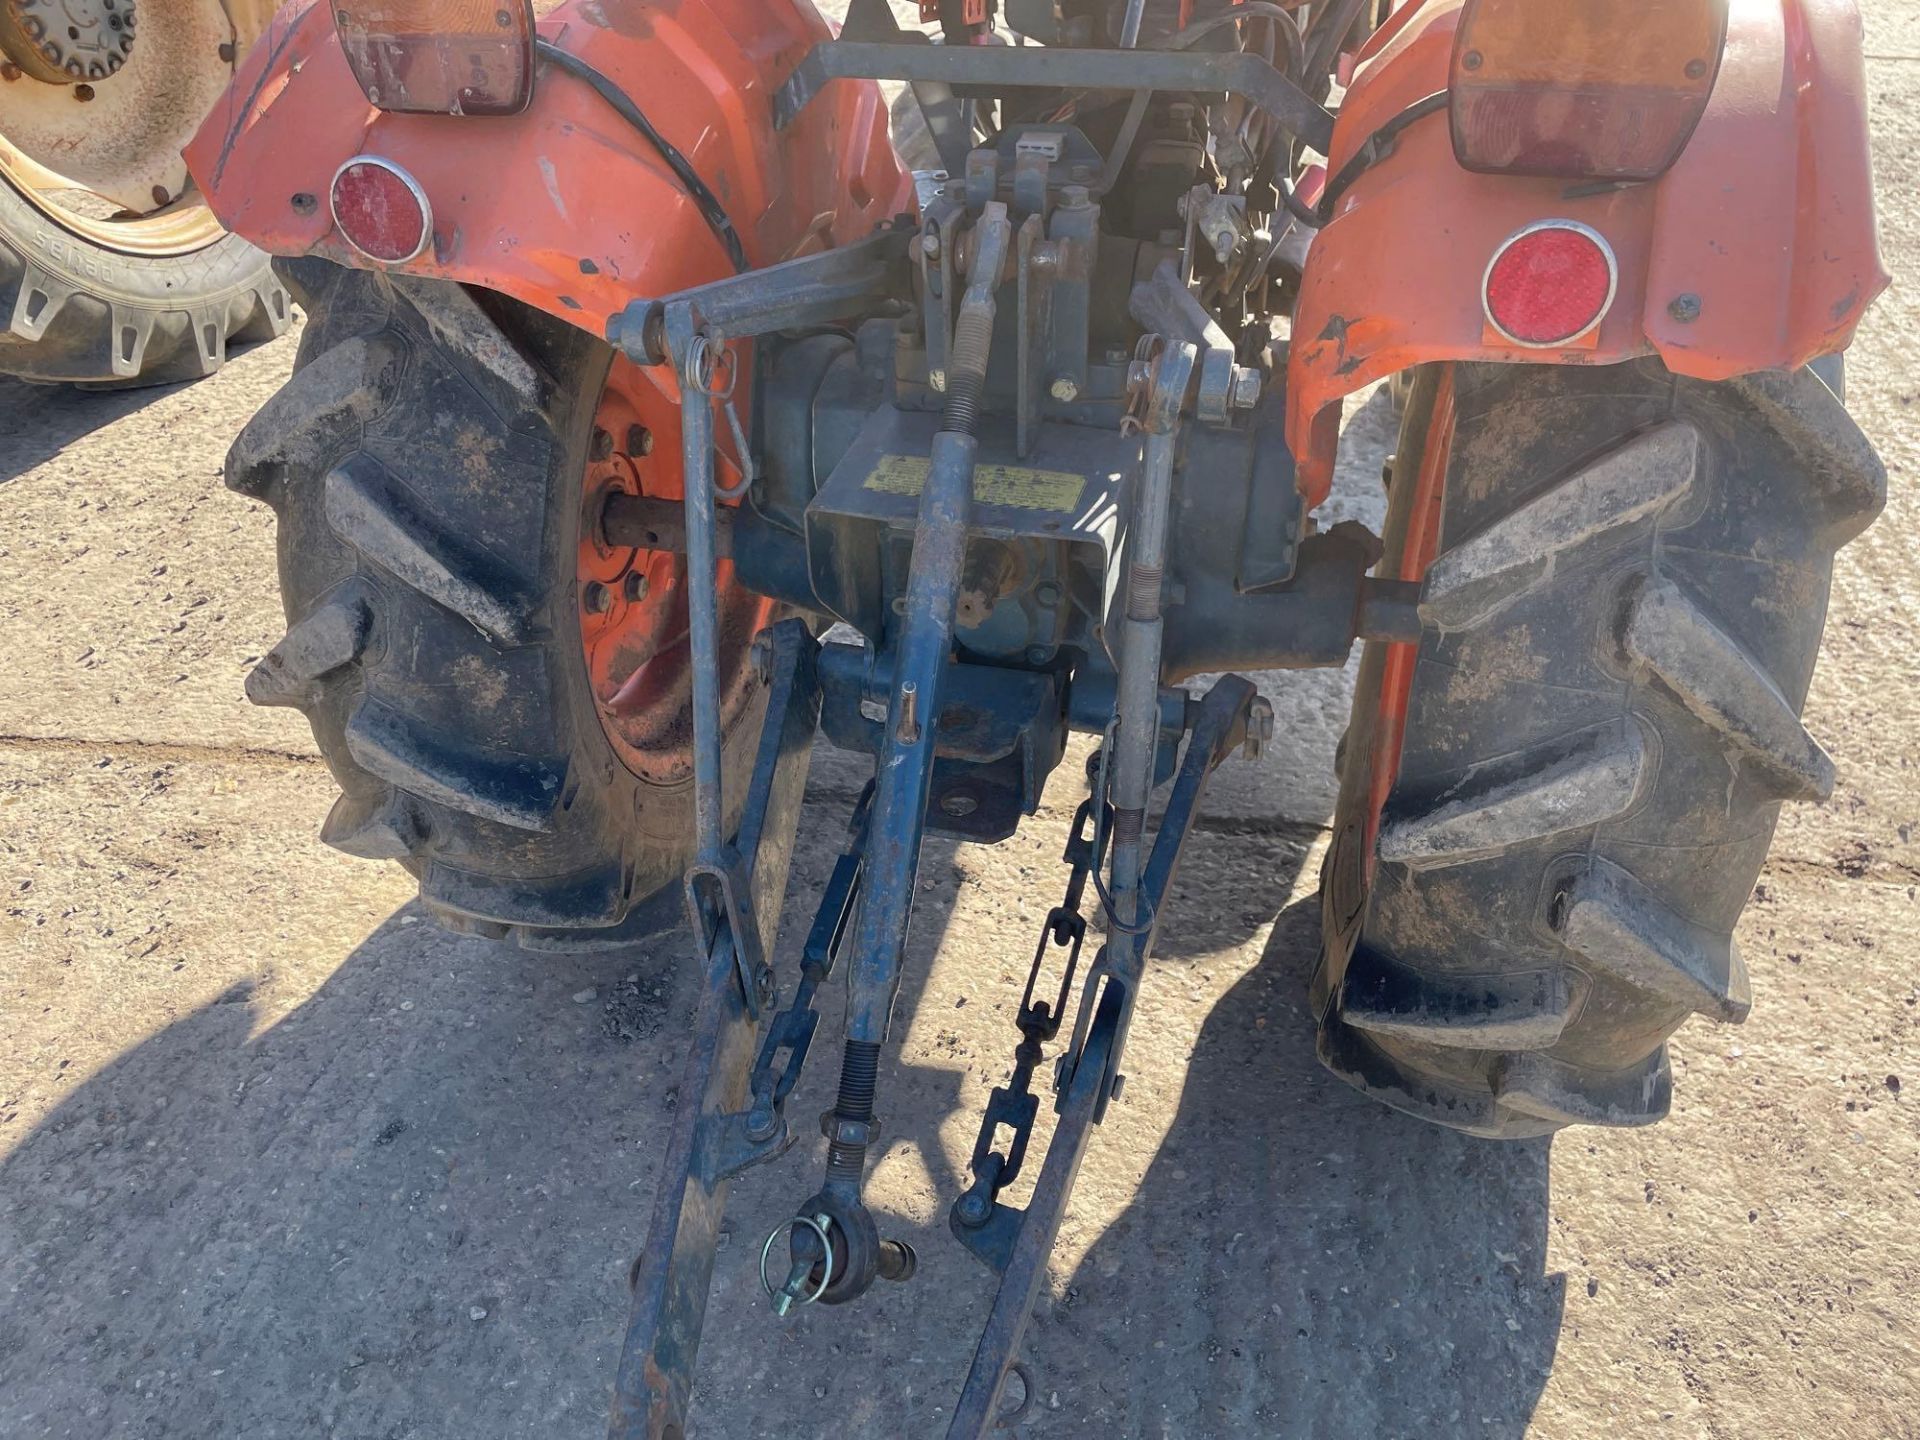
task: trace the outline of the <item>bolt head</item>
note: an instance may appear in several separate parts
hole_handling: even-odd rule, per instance
[[[1675,322],[1689,325],[1698,319],[1702,310],[1702,303],[1699,296],[1691,292],[1686,292],[1676,297],[1668,306],[1668,313]]]
[[[597,581],[590,581],[584,588],[582,594],[582,606],[589,613],[597,615],[605,614],[612,608],[613,594],[607,586]]]
[[[772,660],[770,636],[763,632],[754,638],[750,651],[750,657],[754,675],[764,684],[770,679]]]
[[[942,369],[934,369],[929,371],[928,380],[929,388],[938,393],[945,393],[947,381],[946,372]]]
[[[974,1225],[982,1224],[988,1216],[990,1203],[985,1196],[975,1191],[970,1191],[960,1199],[958,1210],[962,1222]]]
[[[645,573],[638,571],[632,571],[625,576],[622,583],[624,596],[629,603],[636,603],[646,598],[650,588],[649,579]]]
[[[1249,366],[1235,366],[1231,379],[1229,399],[1232,408],[1244,410],[1252,409],[1258,402],[1263,388],[1262,376],[1258,370]]]
[[[1072,377],[1063,375],[1052,380],[1048,391],[1054,400],[1068,404],[1078,398],[1079,391],[1077,383]]]

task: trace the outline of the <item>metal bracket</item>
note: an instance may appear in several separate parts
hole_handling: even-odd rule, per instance
[[[908,292],[905,269],[914,228],[889,226],[862,240],[775,265],[738,274],[661,299],[635,299],[607,320],[607,339],[637,365],[667,364],[671,347],[667,334],[666,316],[669,304],[689,304],[697,310],[702,327],[716,339],[746,339],[843,320],[884,307],[892,297]]]
[[[991,91],[1028,89],[1128,91],[1155,90],[1239,96],[1274,118],[1282,129],[1324,155],[1332,144],[1333,117],[1265,59],[1251,52],[1179,51],[874,43],[841,39],[816,44],[772,97],[775,130],[785,130],[828,82],[842,77],[936,83]]]
[[[966,210],[962,203],[943,194],[922,211],[922,231],[914,249],[921,280],[924,341],[929,386],[939,393],[945,392],[950,361],[952,314],[960,286],[956,284],[955,251]]]
[[[1042,389],[1046,382],[1045,362],[1051,325],[1051,276],[1058,263],[1058,245],[1046,250],[1041,217],[1036,213],[1027,215],[1017,234],[1016,446],[1020,459],[1030,458],[1035,440]]]
[[[728,850],[717,863],[696,861],[689,867],[684,884],[690,924],[704,951],[712,948],[723,924],[729,931],[742,998],[750,1018],[757,1022],[772,993],[772,972],[766,961],[754,909],[741,899],[751,885],[741,856]]]
[[[1129,312],[1146,330],[1172,342],[1188,342],[1197,349],[1199,383],[1195,399],[1195,414],[1204,423],[1217,424],[1225,422],[1231,409],[1236,369],[1232,342],[1216,318],[1210,315],[1179,277],[1171,259],[1157,266],[1150,279],[1135,284],[1129,298]]]

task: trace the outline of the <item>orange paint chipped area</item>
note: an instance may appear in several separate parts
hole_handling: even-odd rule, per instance
[[[728,273],[728,257],[698,209],[650,144],[582,81],[543,64],[529,111],[517,117],[478,119],[381,113],[368,105],[341,52],[326,5],[284,9],[186,155],[221,222],[270,252],[365,264],[334,232],[326,197],[334,170],[356,154],[378,154],[400,165],[421,184],[434,206],[434,245],[404,270],[496,290],[598,335],[629,300],[690,287]],[[809,106],[787,132],[771,131],[769,96],[827,28],[810,6],[735,0],[685,0],[669,13],[647,10],[644,24],[614,23],[602,0],[566,0],[543,15],[539,34],[586,60],[624,90],[720,196],[755,265],[862,237],[910,204],[911,188],[886,137],[886,111],[873,84],[840,81]]]
[[[1289,361],[1288,431],[1304,496],[1317,506],[1331,487],[1339,400],[1360,387],[1418,364],[1452,359],[1604,365],[1656,352],[1674,372],[1709,380],[1800,363],[1845,347],[1866,307],[1885,287],[1873,219],[1859,17],[1852,0],[1733,0],[1726,57],[1704,119],[1674,168],[1656,182],[1600,190],[1556,180],[1473,174],[1457,166],[1444,113],[1418,120],[1340,199],[1336,216],[1315,238],[1302,286]],[[1604,235],[1619,261],[1619,290],[1603,323],[1574,347],[1544,352],[1506,344],[1486,323],[1479,286],[1497,246],[1525,225],[1550,217],[1581,221]],[[1336,128],[1331,167],[1335,174],[1381,125],[1417,101],[1444,88],[1462,0],[1426,0],[1400,9],[1366,45]]]

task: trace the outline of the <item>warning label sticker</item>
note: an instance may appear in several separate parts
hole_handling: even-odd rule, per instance
[[[977,466],[974,477],[975,499],[981,503],[1044,511],[1072,512],[1077,508],[1085,487],[1085,477],[1072,473],[983,463]],[[919,495],[931,463],[927,457],[887,454],[880,457],[876,467],[864,483],[866,489],[897,495]]]

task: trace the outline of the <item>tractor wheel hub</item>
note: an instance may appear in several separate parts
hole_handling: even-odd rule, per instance
[[[135,38],[136,15],[135,0],[0,0],[0,50],[25,73],[46,83],[65,84],[102,80],[118,72],[131,54]]]

